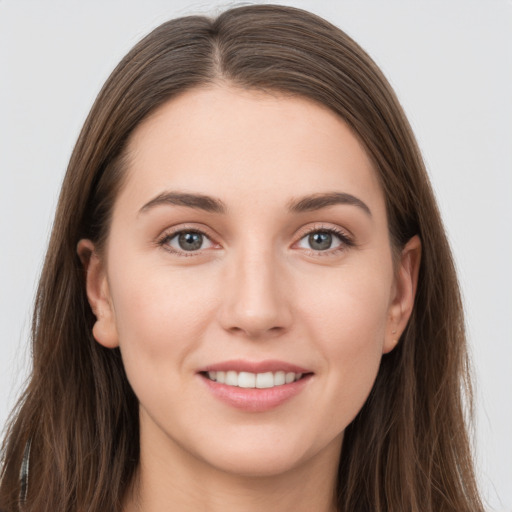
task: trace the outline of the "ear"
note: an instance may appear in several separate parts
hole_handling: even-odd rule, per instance
[[[420,238],[416,235],[409,240],[402,250],[398,267],[396,272],[395,283],[389,314],[386,336],[383,347],[383,353],[389,352],[395,348],[401,335],[405,329],[412,313],[417,286],[421,257],[421,243]]]
[[[77,253],[86,272],[86,291],[89,303],[93,312],[96,317],[96,321],[93,327],[93,335],[97,342],[107,348],[115,348],[119,345],[114,311],[110,295],[109,286],[103,263],[95,249],[94,243],[86,239],[81,239],[77,246]]]

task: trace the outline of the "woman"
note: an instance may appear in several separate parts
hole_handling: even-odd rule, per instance
[[[456,276],[437,208],[413,135],[390,86],[370,58],[345,33],[307,12],[286,7],[255,6],[230,9],[214,20],[194,16],[171,21],[154,30],[123,59],[101,91],[78,140],[65,178],[37,299],[33,328],[33,375],[9,430],[4,447],[0,507],[6,510],[280,510],[355,511],[413,510],[430,511],[482,510],[475,484],[461,401],[461,382],[468,382],[463,321]]]

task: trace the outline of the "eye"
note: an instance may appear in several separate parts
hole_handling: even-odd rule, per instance
[[[181,231],[165,237],[160,244],[167,246],[176,252],[193,252],[210,248],[213,246],[212,241],[202,232],[189,230],[187,231]]]
[[[326,251],[339,248],[343,246],[349,246],[353,244],[348,237],[342,233],[337,232],[336,230],[328,229],[322,229],[318,230],[312,231],[300,239],[297,245],[301,248],[316,251]]]

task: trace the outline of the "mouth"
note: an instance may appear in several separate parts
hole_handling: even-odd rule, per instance
[[[282,361],[271,361],[251,362],[244,360],[231,360],[201,368],[198,374],[210,392],[218,399],[231,407],[248,412],[260,412],[269,411],[300,395],[302,391],[312,380],[314,373],[305,368]]]
[[[287,372],[282,370],[274,372],[269,371],[267,372],[257,373],[242,371],[239,372],[232,370],[226,371],[213,371],[201,372],[202,375],[211,381],[230,386],[248,389],[268,389],[293,383],[305,377],[308,373],[298,373],[289,371]]]

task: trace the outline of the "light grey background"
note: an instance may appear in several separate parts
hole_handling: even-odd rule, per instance
[[[512,106],[512,2],[504,0],[387,1],[369,0],[300,0],[276,2],[306,8],[332,21],[354,37],[381,66],[399,95],[416,133],[432,179],[455,254],[464,293],[468,327],[477,386],[476,431],[475,440],[479,479],[490,510],[512,512]],[[0,425],[4,424],[30,366],[27,340],[31,306],[60,185],[75,139],[98,90],[117,62],[149,29],[174,16],[199,13],[214,14],[232,2],[146,1],[0,0],[0,283]]]

